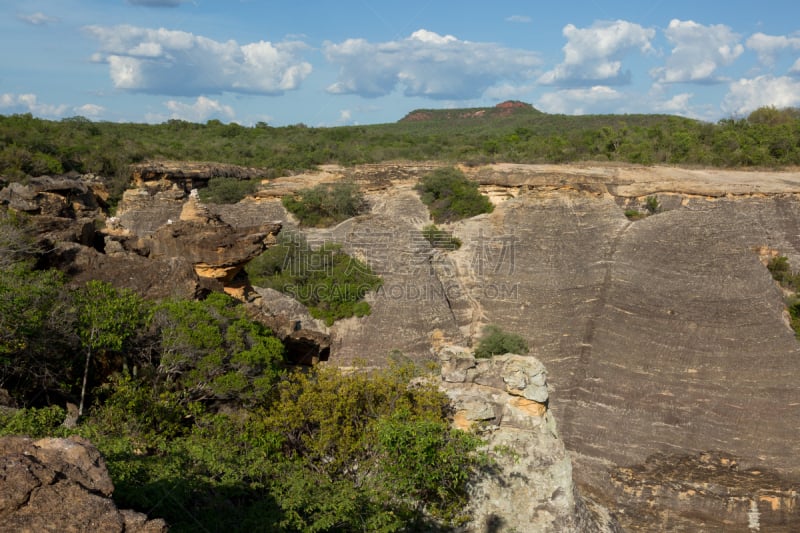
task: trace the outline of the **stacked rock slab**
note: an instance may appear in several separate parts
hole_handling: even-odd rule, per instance
[[[461,530],[467,532],[535,531],[540,532],[591,531],[618,531],[616,523],[605,510],[581,498],[573,484],[571,462],[557,431],[555,421],[547,406],[549,400],[545,368],[537,358],[510,354],[496,356],[490,359],[476,359],[469,349],[447,345],[440,352],[442,388],[448,395],[455,409],[455,425],[462,430],[477,429],[487,443],[487,449],[494,462],[493,468],[478,479],[471,487],[470,513],[473,521]]]

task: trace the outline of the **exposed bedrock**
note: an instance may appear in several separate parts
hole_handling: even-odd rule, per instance
[[[487,443],[486,450],[492,460],[492,467],[471,484],[469,512],[473,520],[460,530],[469,533],[530,531],[559,533],[564,531],[597,532],[619,532],[619,526],[606,510],[581,496],[574,485],[570,458],[558,433],[553,415],[548,411],[548,392],[545,368],[535,357],[507,354],[487,359],[475,359],[470,350],[460,347],[447,345],[438,352],[441,364],[441,387],[449,397],[455,411],[455,425],[463,430],[476,426]]]
[[[800,347],[787,323],[783,295],[760,260],[758,251],[771,250],[787,256],[795,268],[800,267],[800,180],[795,173],[758,173],[664,169],[506,166],[468,171],[497,202],[495,212],[446,226],[465,243],[459,251],[444,253],[433,250],[417,233],[430,219],[407,177],[388,188],[367,188],[371,212],[326,231],[307,231],[310,240],[335,239],[382,274],[385,282],[381,292],[370,296],[371,316],[343,321],[332,327],[331,361],[345,366],[358,358],[381,365],[395,349],[414,359],[430,359],[433,348],[443,343],[476,341],[484,324],[495,324],[524,336],[549,371],[554,413],[574,461],[577,484],[613,508],[609,473],[613,468],[642,464],[656,453],[691,454],[716,450],[737,458],[742,468],[771,469],[788,481],[800,475],[800,386]],[[664,211],[635,222],[624,217],[623,207],[642,207],[647,196],[656,195]],[[746,528],[739,514],[718,518]],[[276,200],[268,200],[269,209],[281,209]]]

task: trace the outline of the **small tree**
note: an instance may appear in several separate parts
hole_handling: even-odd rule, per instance
[[[148,313],[144,301],[130,290],[118,290],[108,283],[95,280],[87,282],[77,293],[75,298],[78,334],[82,348],[85,350],[85,359],[78,416],[83,416],[89,374],[92,358],[112,352],[120,352],[126,344],[147,321]]]

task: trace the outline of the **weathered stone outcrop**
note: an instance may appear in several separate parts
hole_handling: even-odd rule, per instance
[[[166,224],[144,240],[150,259],[173,258],[181,258],[191,262],[198,277],[216,281],[227,287],[248,262],[263,252],[269,243],[275,243],[275,237],[282,227],[279,222],[241,231],[237,231],[209,211],[193,194],[185,203],[178,220]]]
[[[455,410],[455,425],[464,430],[476,425],[487,442],[487,448],[494,462],[494,468],[472,485],[469,512],[474,520],[462,530],[466,532],[509,532],[618,531],[618,527],[607,511],[582,498],[578,493],[573,482],[571,461],[557,431],[553,415],[547,409],[548,397],[546,373],[543,365],[536,358],[511,354],[476,360],[470,350],[447,345],[440,352],[442,388],[450,398]]]
[[[4,205],[10,209],[27,214],[36,218],[35,230],[37,239],[46,250],[58,242],[74,242],[89,246],[94,243],[96,219],[102,218],[101,206],[109,199],[104,185],[93,176],[62,175],[31,178],[28,184],[12,183],[0,190],[0,205]]]
[[[48,438],[36,440],[23,437],[3,437],[0,443],[0,531],[29,532],[56,531],[67,533],[93,531],[128,533],[166,533],[167,527],[163,520],[149,520],[146,515],[132,511],[118,509],[110,497],[114,488],[101,455],[91,443],[80,437],[65,439]]]
[[[702,452],[693,454],[657,454],[648,458],[644,464],[617,468],[612,471],[610,490],[616,502],[615,510],[628,531],[695,532],[700,522],[704,532],[762,531],[790,533],[800,530],[800,483],[792,483],[772,471],[753,467],[743,469],[736,458],[720,452]]]
[[[134,186],[143,187],[143,186],[161,188],[177,185],[187,193],[193,189],[206,186],[210,179],[217,177],[240,179],[261,179],[266,177],[267,171],[262,169],[229,164],[206,162],[166,161],[150,161],[131,166]]]
[[[800,347],[787,323],[783,296],[754,250],[768,248],[788,257],[794,269],[800,266],[800,174],[789,172],[748,172],[650,167],[523,165],[497,165],[464,170],[496,198],[496,211],[447,226],[464,243],[460,250],[441,254],[418,238],[421,227],[431,222],[408,177],[392,182],[390,187],[367,187],[370,212],[329,230],[306,231],[310,239],[335,240],[385,277],[381,292],[369,296],[372,315],[332,326],[331,360],[343,365],[363,356],[380,365],[395,348],[411,358],[427,359],[434,344],[445,342],[464,344],[477,337],[483,325],[494,323],[525,337],[549,370],[553,405],[566,446],[575,457],[575,482],[598,500],[609,497],[608,482],[612,468],[641,464],[652,454],[717,450],[739,458],[742,467],[770,468],[790,480],[800,475],[800,392],[795,383],[800,371]],[[649,195],[657,196],[663,211],[635,222],[624,217],[625,207],[640,207]],[[325,180],[346,179],[356,171],[328,169]],[[312,186],[318,176],[293,176],[293,187]],[[269,210],[281,207],[273,200],[268,200]]]

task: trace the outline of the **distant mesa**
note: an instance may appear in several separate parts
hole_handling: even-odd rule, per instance
[[[400,122],[416,122],[442,120],[465,119],[472,119],[509,116],[515,113],[523,111],[532,111],[540,114],[532,105],[521,101],[509,100],[498,104],[494,107],[482,108],[450,109],[443,109],[435,110],[425,109],[415,110],[407,114]]]

